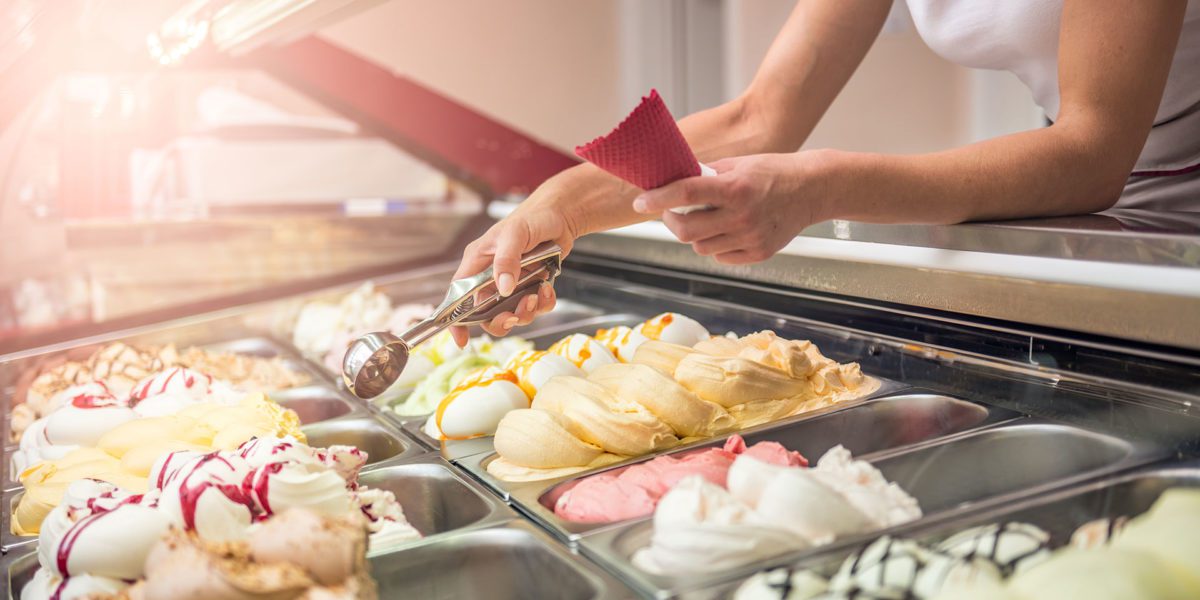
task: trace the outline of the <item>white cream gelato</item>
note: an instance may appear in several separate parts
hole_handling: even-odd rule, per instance
[[[582,377],[586,375],[583,370],[560,355],[546,351],[535,351],[531,350],[520,352],[512,356],[504,365],[504,369],[512,373],[516,376],[518,384],[530,399],[535,397],[537,393],[551,378],[564,375]]]
[[[725,489],[706,480],[703,476],[693,475],[679,482],[660,501],[654,514],[654,532],[650,546],[638,551],[633,558],[634,564],[646,571],[659,574],[686,575],[732,568],[805,546],[805,541],[782,529],[749,507]]]
[[[825,544],[840,536],[885,528],[921,517],[916,501],[896,485],[887,483],[875,468],[864,461],[854,461],[840,445],[829,451],[812,469],[773,466],[747,455],[737,457],[727,476],[727,489],[700,481],[682,482],[666,494],[655,509],[654,532],[650,545],[636,553],[635,564],[652,573],[683,575],[732,568],[784,552]]]
[[[606,346],[592,337],[582,334],[574,334],[558,341],[550,347],[549,351],[559,355],[589,374],[599,367],[619,362]]]
[[[469,378],[457,386],[443,399],[435,413],[430,416],[423,428],[426,434],[437,440],[459,440],[494,434],[501,419],[512,410],[529,407],[530,399],[517,383],[517,377],[510,372],[494,367],[490,367]]]

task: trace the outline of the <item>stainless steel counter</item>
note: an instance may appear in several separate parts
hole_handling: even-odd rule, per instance
[[[677,242],[660,222],[646,223],[580,239],[576,251],[619,263],[633,263],[739,280],[799,291],[886,304],[892,308],[936,311],[949,319],[959,316],[984,318],[1003,329],[1047,328],[1136,342],[1197,350],[1200,345],[1200,217],[1184,214],[1150,214],[1126,211],[1110,215],[947,226],[876,225],[836,221],[812,226],[772,259],[756,265],[728,266],[695,254],[688,245]]]

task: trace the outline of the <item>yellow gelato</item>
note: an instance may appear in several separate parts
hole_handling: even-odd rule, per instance
[[[629,456],[636,456],[676,445],[678,440],[670,426],[660,420],[638,403],[626,398],[619,398],[594,382],[579,377],[561,376],[550,380],[533,400],[531,408],[561,415],[568,431],[580,439],[614,454]]]
[[[526,481],[560,477],[621,459],[643,455],[677,445],[682,440],[704,438],[798,414],[864,395],[878,389],[878,382],[863,375],[857,364],[842,365],[824,356],[810,341],[784,339],[767,330],[739,338],[713,337],[699,341],[692,348],[668,341],[646,325],[625,332],[598,332],[596,339],[622,350],[617,356],[633,361],[597,366],[585,376],[554,376],[538,390],[528,410],[511,412],[498,424],[495,448],[500,457],[488,463],[489,474],[506,481]],[[663,315],[646,323],[680,323],[675,340],[698,337],[700,326],[675,315],[669,322]],[[639,340],[634,333],[647,330]]]
[[[589,376],[590,380],[605,388],[615,397],[634,400],[673,429],[680,437],[708,437],[733,430],[737,423],[720,405],[703,400],[664,373],[643,364],[631,364],[619,363],[599,367]],[[641,356],[645,346],[659,342],[648,342],[639,349],[637,356]]]
[[[591,464],[606,452],[598,446],[582,441],[568,431],[564,417],[551,412],[529,409],[518,409],[509,412],[502,419],[498,428],[494,443],[497,450],[509,462],[531,468],[548,469],[579,467]]]

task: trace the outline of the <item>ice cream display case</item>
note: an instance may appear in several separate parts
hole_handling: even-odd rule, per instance
[[[1089,597],[1200,597],[1198,463],[1200,459],[1200,228],[1189,217],[1125,213],[1074,219],[935,227],[827,223],[813,226],[765,263],[730,268],[696,255],[655,221],[583,238],[562,264],[556,309],[499,340],[476,331],[463,349],[444,332],[412,348],[404,372],[377,398],[356,398],[342,376],[345,351],[360,335],[403,331],[426,318],[446,293],[465,243],[510,210],[540,181],[575,160],[503,124],[309,33],[372,2],[203,2],[161,3],[171,15],[157,32],[157,62],[179,68],[146,80],[81,78],[70,70],[49,88],[54,122],[112,106],[95,98],[143,98],[143,88],[196,91],[171,139],[131,142],[119,177],[55,205],[32,183],[12,214],[38,225],[61,211],[60,241],[87,264],[86,318],[45,319],[38,300],[67,294],[75,283],[8,285],[0,346],[0,563],[11,598],[309,597],[566,598],[1058,598],[1088,583]],[[32,53],[0,65],[15,77],[68,57]],[[24,122],[36,142],[39,122],[15,97],[0,99],[0,116]],[[67,171],[96,159],[68,153],[58,157]],[[46,282],[37,265],[40,247],[18,266]],[[220,11],[230,5],[297,12]]]
[[[188,317],[85,341],[8,356],[3,364],[7,414],[53,386],[66,356],[103,371],[103,349],[116,342],[144,350],[172,343],[184,356],[199,348],[213,365],[232,355],[280,366],[292,373],[267,394],[281,407],[294,409],[309,446],[355,446],[369,455],[356,480],[363,488],[389,490],[421,537],[372,547],[370,561],[380,590],[454,595],[479,592],[483,575],[540,565],[562,575],[552,588],[544,578],[503,578],[506,597],[790,597],[773,580],[785,577],[847,586],[837,574],[846,559],[883,539],[909,540],[934,548],[957,532],[1016,521],[1048,534],[1039,551],[1056,557],[1076,527],[1101,518],[1139,518],[1166,489],[1190,487],[1189,465],[1199,439],[1191,400],[1197,381],[1186,350],[1127,342],[1125,346],[1039,329],[1018,355],[1015,327],[982,320],[846,300],[744,279],[691,272],[607,256],[584,248],[570,256],[556,285],[562,301],[553,313],[504,341],[475,339],[464,355],[430,347],[423,380],[402,382],[379,402],[362,401],[347,392],[330,360],[362,324],[347,322],[352,315],[399,327],[438,300],[454,267],[453,262],[296,297]],[[613,413],[634,429],[667,418],[675,440],[641,454],[615,454],[621,431],[566,429],[612,457],[569,468],[496,470],[490,464],[514,456],[510,412],[488,417],[506,393],[464,402],[484,407],[457,414],[450,407],[473,388],[472,373],[518,367],[523,353],[580,357],[558,341],[605,340],[605,330],[651,331],[664,315],[674,316],[644,352],[598,342],[612,360],[566,377],[609,386],[601,374],[623,364],[631,381],[644,382],[634,365],[658,365],[661,386],[641,391],[625,387],[619,401],[641,405]],[[730,342],[752,343],[754,332],[768,331],[778,353],[792,340],[807,340],[831,366],[857,365],[861,392],[825,402],[806,385],[807,410],[790,409],[765,422],[737,421],[711,435],[681,435],[685,428],[654,400],[674,390],[671,380],[702,390],[686,371],[693,349],[683,350],[672,375],[659,354],[661,338],[693,334],[685,321]],[[13,534],[13,521],[24,518],[23,496],[57,485],[11,471],[14,454],[55,451],[26,434],[38,420],[14,423],[6,419],[5,558],[13,594],[34,576],[38,537]],[[526,382],[539,389],[504,411],[553,412],[545,398],[575,393],[559,376]],[[516,435],[545,455],[556,451],[548,429],[529,428]],[[495,436],[439,436],[461,425],[490,427]],[[436,575],[444,563],[471,566],[456,579]],[[430,392],[437,398],[425,412],[403,406]],[[721,414],[738,415],[738,400],[727,400]],[[554,420],[570,424],[571,411],[559,408]],[[913,585],[891,574],[888,586]],[[846,368],[837,386],[853,384]],[[763,494],[753,505],[746,486]]]

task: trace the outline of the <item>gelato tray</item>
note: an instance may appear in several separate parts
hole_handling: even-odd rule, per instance
[[[535,527],[521,521],[513,521],[501,527],[474,530],[451,534],[433,543],[378,557],[373,560],[372,573],[379,586],[381,598],[493,598],[498,599],[555,598],[589,600],[628,598],[633,595],[630,590],[602,570],[586,562],[556,543]]]
[[[304,426],[333,419],[367,415],[366,409],[336,387],[317,367],[286,344],[264,335],[247,335],[244,328],[174,326],[104,344],[90,344],[8,361],[0,369],[15,384],[7,388],[4,400],[12,408],[6,420],[5,439],[22,442],[5,446],[4,490],[19,488],[18,478],[24,465],[12,460],[23,448],[42,446],[43,439],[26,439],[25,430],[50,413],[43,406],[62,402],[59,398],[83,387],[78,385],[96,378],[107,386],[104,390],[119,395],[139,384],[154,383],[148,394],[164,390],[163,396],[178,396],[187,391],[186,378],[202,374],[209,376],[208,395],[233,398],[237,393],[223,389],[230,388],[241,392],[264,391],[274,403],[294,411]],[[88,437],[86,423],[72,424],[72,435]],[[160,416],[161,412],[142,416]],[[47,431],[40,432],[48,440]]]
[[[921,507],[922,517],[893,527],[852,533],[827,544],[772,555],[766,554],[753,564],[777,564],[786,556],[822,555],[857,545],[884,533],[903,535],[912,527],[995,506],[1006,506],[1075,483],[1123,471],[1166,457],[1169,453],[1163,448],[1035,419],[1020,419],[988,428],[966,432],[894,452],[881,452],[868,459],[886,479],[909,493]],[[708,569],[692,576],[673,576],[648,572],[635,558],[650,547],[655,533],[655,521],[645,519],[615,527],[605,528],[582,536],[579,543],[582,552],[621,574],[622,578],[648,595],[667,597],[687,590],[714,586],[746,568]]]
[[[366,414],[354,414],[301,427],[311,447],[326,448],[333,446],[352,446],[367,454],[367,469],[400,463],[430,455],[426,449],[406,437],[392,426]],[[19,487],[4,493],[4,509],[0,534],[3,542],[0,548],[6,551],[11,548],[37,541],[37,535],[18,535],[13,532],[11,522],[25,491]],[[470,499],[471,495],[463,495],[462,498]],[[373,471],[364,471],[364,477]],[[457,478],[458,483],[463,483],[462,478]],[[371,475],[376,479],[382,475]]]
[[[370,574],[376,580],[379,598],[462,598],[485,597],[498,599],[559,598],[567,600],[612,600],[632,597],[630,590],[602,570],[583,561],[555,543],[534,527],[519,521],[511,521],[487,528],[460,531],[429,539],[407,549],[375,555],[370,559]],[[7,576],[7,590],[12,598],[31,580],[38,565],[37,553],[30,551],[7,557],[2,564]]]
[[[589,311],[574,302],[559,307],[544,317],[552,317],[545,322],[540,318],[520,334],[537,349],[546,349],[562,338],[576,334],[590,335],[598,330],[632,325],[644,320],[646,316],[627,314],[592,316],[595,310]],[[420,441],[430,449],[439,451],[444,458],[455,462],[464,458],[493,451],[492,437],[488,436],[462,440],[441,440],[433,438],[427,431],[427,425],[430,415],[401,416],[391,411],[383,411],[384,415],[399,422],[409,436]]]
[[[688,598],[730,597],[744,599],[777,597],[779,584],[785,577],[797,583],[823,580],[841,588],[866,592],[886,586],[886,593],[920,600],[934,596],[949,585],[982,585],[997,574],[1005,578],[1025,572],[1049,559],[1054,550],[1070,548],[1072,552],[1087,553],[1102,549],[1127,529],[1130,521],[1150,512],[1169,490],[1196,491],[1200,486],[1200,471],[1193,462],[1170,467],[1150,467],[959,518],[932,522],[892,537],[877,539],[861,546],[785,564],[787,569],[759,573],[748,584],[745,579],[752,571],[732,576],[727,584],[685,590],[678,596]],[[1175,532],[1190,538],[1195,522],[1184,517],[1146,541],[1165,550],[1172,543],[1166,538]],[[984,554],[997,568],[962,562],[961,550],[988,548]],[[916,556],[924,557],[919,568],[901,567]],[[1124,561],[1109,566],[1118,570],[1132,567]],[[969,587],[959,595],[971,596]],[[1094,570],[1089,577],[1103,576]],[[1145,539],[1146,528],[1138,537]],[[973,577],[962,577],[973,570]],[[886,571],[887,578],[877,577]],[[887,552],[879,552],[886,544]]]
[[[450,271],[408,276],[216,315],[204,315],[62,347],[41,349],[0,361],[2,401],[25,407],[5,420],[5,469],[16,454],[56,466],[59,441],[18,434],[48,426],[54,396],[93,377],[115,377],[118,397],[159,386],[165,396],[147,404],[210,423],[180,382],[212,368],[222,374],[203,389],[263,390],[213,421],[207,439],[167,439],[162,448],[109,438],[71,443],[141,459],[136,481],[146,482],[149,456],[158,451],[237,452],[254,437],[304,438],[318,455],[329,446],[351,446],[367,455],[354,474],[365,491],[394,498],[404,526],[392,539],[373,529],[369,556],[382,597],[663,597],[724,592],[765,566],[824,564],[883,534],[926,536],[1011,511],[1048,530],[1057,542],[1083,518],[1144,510],[1167,483],[1195,479],[1193,469],[1136,471],[1155,461],[1195,451],[1198,431],[1170,403],[1121,383],[1076,377],[1031,350],[994,359],[989,352],[1012,341],[998,336],[972,340],[976,353],[935,349],[927,325],[916,318],[725,281],[583,260],[579,269],[568,269],[555,285],[561,300],[555,311],[501,341],[478,336],[461,352],[438,341],[412,355],[420,368],[380,403],[364,402],[348,394],[336,372],[341,346],[361,333],[418,319]],[[33,575],[37,536],[11,534],[22,498],[52,505],[7,476],[1,509],[4,561],[14,591]],[[722,530],[718,549],[701,529],[656,537],[657,511],[683,517],[711,500],[744,516],[760,509],[772,518]],[[693,553],[737,558],[737,545],[750,543],[755,563],[684,564]],[[150,414],[117,426],[153,438]],[[110,407],[105,391],[89,389],[85,408]],[[594,490],[624,489],[634,501],[608,500]],[[792,545],[792,520],[805,527],[803,548]],[[846,526],[842,518],[856,509],[868,517]],[[115,407],[136,411],[142,398]],[[90,432],[89,419],[67,421]],[[946,340],[964,332],[950,326]],[[753,548],[760,533],[769,543]]]
[[[1019,417],[1019,413],[936,394],[908,391],[867,400],[861,404],[838,408],[825,414],[803,415],[793,420],[766,425],[740,432],[747,447],[762,442],[775,442],[814,461],[830,449],[840,444],[856,456],[869,456],[974,429],[985,427]],[[596,472],[549,482],[510,483],[497,480],[486,471],[488,457],[475,456],[461,461],[463,467],[501,494],[522,511],[548,528],[563,540],[574,543],[584,535],[620,524],[620,520],[608,523],[574,522],[555,515],[555,508],[561,498],[581,481],[592,475],[618,476],[634,465],[645,463],[648,459],[638,459]],[[680,457],[703,452],[708,448],[722,446],[724,439],[672,452],[667,456]]]
[[[507,505],[488,493],[476,483],[461,475],[448,463],[436,456],[426,456],[406,463],[377,467],[366,467],[359,478],[359,482],[371,488],[391,491],[404,509],[406,520],[425,537],[415,542],[405,542],[400,546],[427,542],[449,532],[489,527],[512,520],[517,516]],[[396,550],[396,545],[372,546],[372,556]]]

